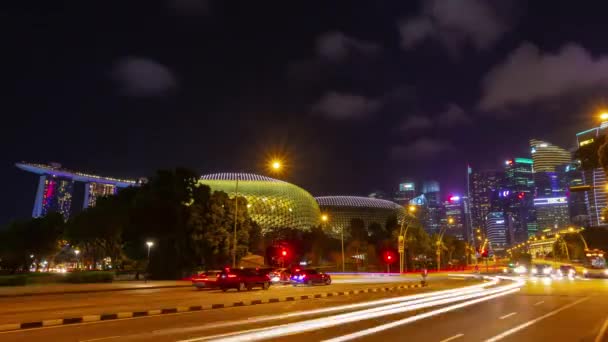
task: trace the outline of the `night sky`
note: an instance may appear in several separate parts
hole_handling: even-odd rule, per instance
[[[528,155],[528,139],[540,138],[565,147],[574,147],[575,132],[595,126],[593,115],[605,105],[608,86],[608,42],[606,24],[608,6],[599,1],[484,1],[480,0],[420,1],[311,1],[150,0],[146,1],[41,1],[37,6],[1,9],[3,78],[0,174],[3,183],[0,201],[0,224],[31,214],[37,177],[14,168],[15,161],[61,162],[65,167],[105,175],[131,177],[148,176],[159,168],[188,167],[201,173],[236,170],[264,173],[264,161],[271,155],[283,155],[288,166],[283,178],[309,190],[314,195],[346,194],[365,195],[375,190],[393,191],[403,178],[439,180],[445,193],[463,191],[467,162],[475,168],[500,168],[505,158]]]

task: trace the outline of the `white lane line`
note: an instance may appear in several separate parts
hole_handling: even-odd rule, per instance
[[[597,336],[594,341],[595,342],[602,342],[604,339],[605,334],[606,336],[606,332],[608,329],[608,318],[607,318],[601,328]]]
[[[453,336],[440,341],[441,342],[446,342],[454,340],[459,338],[465,335],[462,333],[458,333],[460,334],[457,334]]]
[[[534,306],[537,306],[542,304],[546,302],[544,301],[540,301],[536,303],[535,302]]]
[[[405,325],[423,319],[448,312],[479,303],[503,296],[518,292],[521,289],[516,288],[491,295],[468,301],[421,314],[383,325],[371,328],[347,335],[342,336],[327,340],[324,342],[339,342],[348,341],[397,327],[401,325]]]
[[[505,319],[517,314],[517,312],[511,312],[511,313],[504,315],[498,318],[501,320]]]
[[[537,318],[522,324],[506,331],[489,339],[485,340],[485,342],[492,342],[499,341],[511,335],[543,320],[580,303],[590,299],[590,297],[586,297],[578,300],[574,302],[561,307],[561,308],[557,309]]]
[[[86,342],[99,341],[109,339],[113,339],[121,337],[122,336],[108,336],[110,337],[95,338],[93,339],[81,340],[78,342]]]

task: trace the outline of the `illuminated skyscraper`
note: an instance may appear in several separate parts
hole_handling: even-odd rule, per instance
[[[103,197],[115,195],[117,191],[117,187],[113,184],[93,183],[86,183],[85,186],[85,198],[83,204],[84,208],[95,206],[97,199]]]
[[[572,159],[571,153],[568,151],[545,141],[533,139],[530,141],[530,145],[533,162],[533,168],[535,173],[544,172],[555,172],[558,166],[570,163]]]
[[[505,172],[504,191],[502,191],[502,199],[506,216],[508,232],[508,243],[511,244],[521,243],[527,240],[530,233],[534,234],[536,231],[535,215],[533,201],[535,190],[535,183],[533,167],[533,160],[528,158],[514,158],[505,161]]]
[[[534,198],[534,204],[536,211],[537,219],[537,223],[540,231],[557,231],[568,227],[570,223],[570,217],[567,197],[551,197],[547,198]]]
[[[471,210],[473,229],[484,228],[487,215],[492,211],[496,211],[500,208],[497,202],[498,198],[498,192],[503,179],[503,173],[492,170],[486,171],[474,171],[471,175],[470,187],[471,197],[470,201],[471,205]]]
[[[395,194],[394,201],[395,202],[403,206],[408,205],[410,201],[418,195],[416,191],[416,184],[413,182],[407,181],[409,182],[400,183],[398,190]]]
[[[59,178],[54,176],[42,175],[39,180],[38,192],[36,197],[36,201],[32,215],[34,217],[46,216],[49,212],[56,212],[62,214],[65,220],[69,218],[71,210],[72,200],[72,194],[74,183],[71,179],[65,178]]]
[[[504,251],[507,245],[507,229],[505,215],[503,212],[500,211],[496,212],[491,212],[486,216],[486,220],[485,225],[487,237],[489,241],[491,249],[496,252]]]
[[[465,240],[466,236],[465,225],[466,222],[465,219],[463,201],[462,197],[454,195],[444,202],[445,214],[445,218],[444,223],[447,227],[445,234],[453,236],[461,240]]]
[[[582,170],[582,180],[585,185],[589,185],[593,188],[584,194],[589,218],[589,224],[593,227],[605,225],[606,221],[602,219],[601,211],[608,206],[606,190],[606,176],[604,170],[600,167],[590,170]],[[604,121],[600,127],[594,128],[576,134],[577,142],[579,148],[589,145],[598,143],[599,138],[605,136],[606,132],[604,128],[608,127]]]

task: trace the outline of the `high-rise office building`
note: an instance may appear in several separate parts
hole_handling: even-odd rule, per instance
[[[484,228],[486,218],[489,212],[498,209],[498,192],[503,179],[504,174],[494,170],[489,170],[487,171],[473,171],[471,175],[470,190],[471,215],[472,219],[473,229]]]
[[[546,198],[534,198],[534,205],[536,210],[538,229],[543,232],[552,231],[557,231],[566,228],[570,225],[570,218],[569,207],[567,197],[550,197]]]
[[[534,139],[530,140],[530,145],[533,162],[534,173],[545,172],[555,172],[557,167],[561,165],[568,164],[573,160],[570,152],[564,149],[554,145],[548,142]]]
[[[504,212],[500,211],[491,212],[486,216],[485,225],[486,232],[489,242],[491,249],[495,252],[500,252],[505,250],[507,245],[507,228],[505,216]]]
[[[85,195],[84,193],[85,198],[83,204],[84,208],[91,207],[95,206],[98,198],[115,195],[117,191],[117,187],[113,184],[91,183],[87,183],[85,186]]]
[[[499,193],[502,203],[508,230],[508,244],[515,244],[523,242],[527,240],[531,229],[534,234],[535,230],[535,213],[533,204],[535,179],[534,180],[533,160],[528,158],[515,158],[505,161],[505,177],[503,187]]]
[[[421,219],[423,223],[425,231],[430,234],[439,233],[441,228],[442,220],[445,216],[445,211],[442,204],[440,190],[440,184],[436,181],[425,181],[422,185],[422,192],[426,201],[425,210],[425,215]]]
[[[416,189],[416,185],[413,181],[404,182],[399,184],[397,193],[395,193],[394,202],[404,206],[409,204],[412,199],[418,196]]]
[[[587,209],[586,194],[583,192],[570,192],[568,200],[570,216],[570,222],[578,226],[589,226],[590,217]],[[568,187],[575,186],[581,186],[585,184],[583,180],[583,174],[578,163],[575,162],[564,166],[563,171]]]
[[[466,240],[465,219],[464,211],[463,200],[461,196],[453,195],[446,201],[445,201],[443,205],[445,209],[445,218],[444,222],[447,227],[445,234],[453,236],[461,240]]]
[[[588,215],[589,225],[595,227],[605,225],[606,221],[602,219],[601,210],[608,207],[606,183],[606,176],[604,170],[600,167],[590,170],[582,170],[582,178],[584,185],[589,185],[592,187],[590,191],[585,192],[585,198]],[[605,129],[608,127],[608,122],[603,122],[599,127],[593,128],[576,134],[577,140],[578,148],[595,143],[599,140],[599,138],[606,135]]]

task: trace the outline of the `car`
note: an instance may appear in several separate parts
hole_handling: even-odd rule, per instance
[[[541,277],[542,276],[550,276],[553,274],[553,270],[551,266],[548,264],[534,264],[530,269],[530,274],[533,276]]]
[[[290,281],[290,277],[291,273],[289,269],[285,268],[277,268],[273,269],[270,269],[268,274],[270,279],[273,284],[278,283],[289,283]]]
[[[217,280],[220,277],[221,271],[206,271],[208,272],[199,273],[191,278],[192,284],[196,289],[200,290],[206,288],[216,288],[218,284]]]
[[[311,286],[315,284],[319,284],[330,285],[332,281],[330,275],[316,270],[310,269],[305,269],[294,273],[291,277],[291,282],[293,286],[302,285],[307,285]]]
[[[503,268],[503,273],[506,274],[510,274],[519,275],[527,273],[527,267],[524,265],[517,263],[518,264],[509,263],[508,266]]]
[[[557,271],[556,272],[557,276],[560,277],[567,277],[571,278],[575,277],[576,273],[576,272],[575,268],[571,265],[561,265]]]
[[[264,290],[268,290],[271,283],[268,274],[252,268],[241,268],[233,269],[227,268],[222,271],[217,279],[217,285],[224,293],[229,289],[235,289],[238,291],[250,290],[256,287],[262,288]]]

